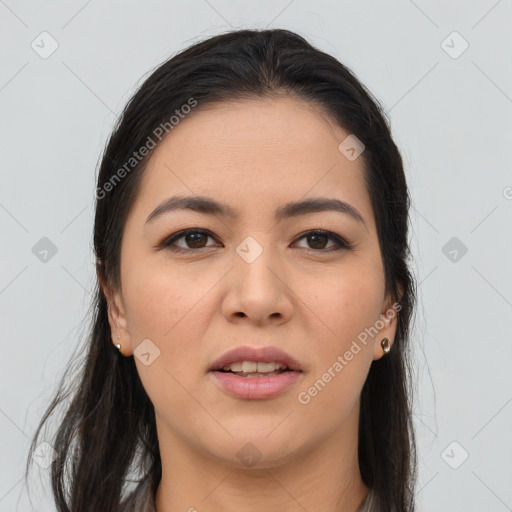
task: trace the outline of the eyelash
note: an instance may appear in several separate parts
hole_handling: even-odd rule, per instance
[[[173,252],[180,253],[184,253],[194,251],[200,251],[203,249],[207,249],[213,246],[209,246],[193,249],[195,248],[189,248],[185,249],[171,245],[189,234],[201,234],[208,237],[215,238],[209,231],[198,228],[190,228],[178,232],[165,239],[158,247],[160,249],[165,248]],[[353,244],[349,241],[330,231],[319,229],[314,229],[303,233],[294,241],[298,241],[309,236],[314,235],[325,236],[337,243],[339,247],[335,248],[321,249],[314,249],[306,248],[306,250],[317,252],[328,252],[342,250],[353,250]]]

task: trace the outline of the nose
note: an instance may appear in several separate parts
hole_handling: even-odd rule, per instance
[[[292,317],[294,309],[293,300],[293,292],[287,281],[286,269],[283,261],[280,261],[276,252],[266,247],[256,247],[254,243],[245,246],[241,244],[233,259],[233,267],[224,283],[226,287],[222,308],[223,315],[230,322],[250,322],[260,326],[267,324],[279,324],[287,322]]]

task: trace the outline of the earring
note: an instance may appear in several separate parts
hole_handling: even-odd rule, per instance
[[[383,349],[386,354],[390,352],[391,347],[389,343],[389,339],[388,338],[384,338],[381,342],[381,345]]]
[[[115,345],[116,347],[119,351],[120,352],[122,353],[121,349],[122,345],[119,343],[118,343]],[[118,335],[115,337],[118,339],[121,337]]]

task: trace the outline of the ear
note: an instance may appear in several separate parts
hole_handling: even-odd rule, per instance
[[[373,360],[377,360],[386,355],[381,344],[382,340],[386,337],[389,341],[389,345],[392,349],[396,333],[401,306],[400,302],[389,294],[385,298],[379,319],[375,324],[379,331],[377,335],[374,337]],[[400,288],[400,299],[402,295],[402,292]]]
[[[108,307],[107,311],[113,345],[121,344],[121,349],[122,355],[127,356],[133,355],[133,349],[130,335],[128,327],[125,308],[120,291],[113,289],[106,281],[102,269],[97,264],[97,274],[100,285],[107,301]]]

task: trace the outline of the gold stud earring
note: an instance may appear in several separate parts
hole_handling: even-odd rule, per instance
[[[389,339],[388,338],[384,338],[381,342],[381,345],[383,349],[386,354],[390,352],[391,347],[389,343]]]

